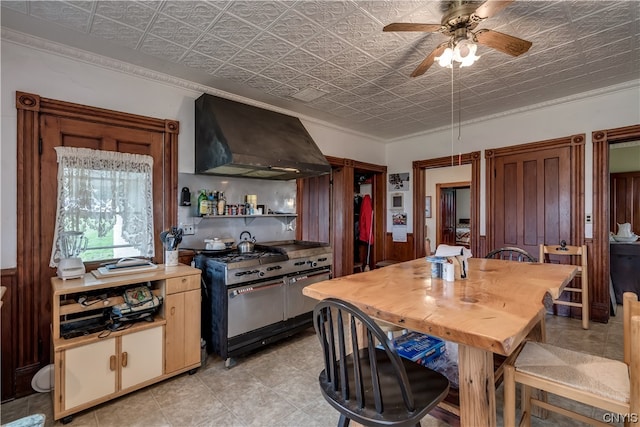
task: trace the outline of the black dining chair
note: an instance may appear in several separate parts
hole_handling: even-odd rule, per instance
[[[442,374],[399,356],[392,346],[386,335],[372,319],[352,304],[336,299],[329,298],[318,303],[314,310],[314,325],[323,350],[324,367],[319,376],[321,392],[330,405],[340,412],[338,427],[347,427],[351,420],[366,426],[420,426],[420,420],[448,395],[449,381]]]
[[[512,261],[523,262],[537,262],[537,259],[526,251],[520,248],[516,247],[501,247],[503,248],[496,249],[488,253],[485,258],[499,259]]]

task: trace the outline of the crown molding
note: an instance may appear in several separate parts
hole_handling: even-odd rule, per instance
[[[572,95],[522,107],[497,113],[490,115],[464,121],[460,123],[460,126],[470,125],[491,120],[540,109],[594,97],[635,88],[640,90],[640,79],[637,79],[614,85]],[[446,125],[423,132],[419,132],[414,134],[392,139],[387,142],[389,143],[398,142],[406,140],[436,133],[451,129],[452,125]]]

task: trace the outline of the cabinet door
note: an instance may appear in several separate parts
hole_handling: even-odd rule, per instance
[[[121,345],[120,364],[122,372],[121,383],[121,388],[123,390],[162,375],[163,341],[163,327],[157,327],[121,336]]]
[[[175,293],[177,294],[166,295],[164,302],[165,315],[166,319],[165,348],[165,373],[170,373],[179,369],[185,366],[183,343],[183,334],[185,330],[184,307],[185,293]]]
[[[185,329],[183,330],[184,342],[184,350],[185,354],[184,359],[185,366],[189,366],[201,362],[200,346],[201,330],[200,326],[201,318],[201,292],[198,288],[197,290],[186,292],[184,294],[184,321]]]
[[[83,346],[69,349],[64,351],[64,409],[66,410],[116,392],[116,383],[117,363],[110,364],[111,357],[116,358],[116,350],[115,337]]]
[[[165,342],[165,373],[169,373],[200,362],[200,289],[176,294],[167,295],[164,302],[165,306],[166,325]]]

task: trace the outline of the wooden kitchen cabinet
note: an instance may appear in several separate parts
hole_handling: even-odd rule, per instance
[[[53,403],[55,420],[62,418],[64,423],[70,421],[72,414],[181,373],[197,369],[200,365],[200,270],[183,265],[167,268],[160,264],[157,269],[138,273],[98,278],[88,272],[83,278],[64,281],[56,277],[51,279],[53,297],[52,312],[52,347],[54,363],[54,380]],[[111,310],[112,306],[122,303],[124,290],[146,284],[150,285],[153,293],[163,298],[163,303],[151,321],[140,321],[118,330],[95,330],[73,337],[63,337],[64,324],[69,321],[82,322],[87,319],[96,318]]]
[[[187,367],[200,364],[200,315],[201,309],[200,276],[193,275],[180,278],[168,279],[166,285],[165,312],[166,316],[165,349],[165,372],[169,373],[183,369]]]
[[[64,386],[65,392],[63,398],[65,408],[74,408],[156,378],[162,376],[162,326],[157,326],[150,329],[143,330],[81,346],[68,349],[61,353],[61,364],[64,368]]]

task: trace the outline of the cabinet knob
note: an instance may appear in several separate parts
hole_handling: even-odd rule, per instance
[[[127,352],[123,352],[122,354],[121,365],[122,367],[126,367],[127,366],[128,358],[128,354]]]
[[[115,355],[111,355],[110,358],[110,366],[109,366],[111,371],[115,371],[116,369],[116,357]]]
[[[171,308],[170,312],[173,317],[175,314],[176,309],[175,307],[171,307]]]

